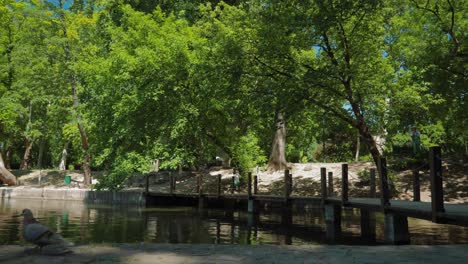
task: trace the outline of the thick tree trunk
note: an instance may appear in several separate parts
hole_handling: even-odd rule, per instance
[[[381,157],[381,154],[379,150],[376,142],[371,134],[367,125],[362,123],[358,129],[362,137],[363,141],[367,146],[368,147],[374,161],[376,165],[377,166],[379,158]]]
[[[268,169],[273,171],[282,170],[286,169],[287,163],[285,155],[286,139],[286,121],[283,113],[278,113],[276,117],[276,128],[275,135],[273,140],[271,154],[268,163]]]
[[[69,142],[65,143],[62,151],[60,164],[59,165],[59,170],[66,170],[67,160],[68,153],[67,150],[68,146]]]
[[[25,140],[26,147],[24,155],[20,165],[20,170],[26,170],[29,168],[29,164],[31,157],[31,153],[33,145],[33,142],[28,139]]]
[[[84,177],[84,184],[86,185],[90,185],[92,182],[90,165],[91,159],[90,155],[87,149],[85,156],[84,157],[83,163]]]
[[[36,167],[38,168],[42,168],[43,157],[44,153],[45,145],[45,139],[43,138],[40,139],[39,150],[38,157]]]
[[[17,184],[16,177],[10,172],[5,168],[5,163],[4,165],[3,157],[1,151],[0,152],[0,180],[5,184],[11,185],[15,185]]]

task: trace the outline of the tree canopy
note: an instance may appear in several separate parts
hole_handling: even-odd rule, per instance
[[[212,163],[217,156],[244,172],[255,166],[268,164],[271,169],[284,169],[287,161],[306,162],[322,160],[343,161],[353,160],[360,149],[362,158],[376,161],[379,157],[407,149],[411,141],[410,129],[416,127],[420,132],[423,147],[442,145],[445,151],[468,156],[468,137],[466,126],[467,65],[466,32],[468,25],[466,14],[468,6],[466,0],[396,0],[392,1],[338,0],[282,1],[278,0],[192,1],[187,0],[165,1],[111,0],[107,1],[47,0],[0,0],[0,153],[4,168],[63,168],[68,164],[75,168],[109,171],[108,185],[117,185],[133,172],[149,172],[154,160],[160,160],[162,168],[174,169],[178,167],[200,169]]]

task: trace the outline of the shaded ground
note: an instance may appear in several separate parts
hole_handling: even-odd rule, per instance
[[[309,163],[305,164],[289,163],[289,167],[293,177],[293,195],[304,196],[320,196],[320,168],[325,167],[328,172],[333,172],[334,184],[334,195],[339,196],[341,191],[341,163]],[[445,199],[447,202],[460,203],[468,203],[468,166],[458,163],[451,163],[443,162],[443,168]],[[83,176],[79,171],[39,171],[13,171],[22,185],[31,186],[38,186],[41,177],[40,185],[57,186],[64,186],[64,175],[71,175],[73,181],[71,187],[81,187]],[[176,178],[176,192],[197,192],[198,173],[185,171],[181,174],[174,172],[162,171],[157,174],[153,174],[149,177],[150,191],[159,192],[169,192],[170,175]],[[370,197],[369,174],[369,169],[373,167],[373,163],[369,162],[349,163],[350,197]],[[390,168],[388,172],[395,199],[413,200],[413,178],[411,170],[394,171]],[[231,192],[233,170],[219,167],[213,167],[203,175],[203,192],[208,193],[217,193],[217,175],[222,175],[222,192]],[[259,171],[258,175],[259,183],[259,193],[266,194],[282,195],[284,188],[284,171],[273,172]],[[421,193],[421,201],[430,201],[430,189],[429,170],[426,168],[420,171]],[[146,181],[145,176],[132,176],[127,183],[127,189],[144,188]],[[244,179],[240,192],[246,192],[246,183]],[[94,177],[99,177],[99,173],[94,173]],[[379,188],[377,185],[377,196]]]
[[[241,245],[198,245],[176,244],[136,244],[106,245],[100,244],[80,246],[73,248],[74,253],[64,256],[54,256],[28,255],[24,253],[24,248],[17,246],[0,246],[0,263],[7,263],[49,264],[56,263],[163,263],[168,264],[181,263],[185,264],[196,263],[254,263],[258,264],[269,263],[286,263],[290,264],[299,263],[446,263],[464,263],[468,257],[467,245],[435,246],[325,246],[318,245],[300,246],[263,246]]]

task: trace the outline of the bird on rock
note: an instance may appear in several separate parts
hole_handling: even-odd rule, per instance
[[[46,226],[41,224],[35,219],[31,210],[29,209],[23,209],[21,216],[23,216],[23,236],[25,240],[34,244],[38,246],[41,253],[49,255],[59,255],[66,254],[72,251],[67,247],[74,245],[67,241],[60,235],[56,233],[50,229]]]

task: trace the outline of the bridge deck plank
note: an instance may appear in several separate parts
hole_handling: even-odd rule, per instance
[[[397,213],[416,218],[431,220],[432,218],[432,208],[430,202],[419,202],[400,200],[391,200],[390,202],[391,206],[385,207],[385,211]],[[468,204],[456,204],[444,203],[445,211],[446,212],[437,214],[442,221],[453,224],[468,226]],[[373,211],[382,211],[382,209],[379,198],[349,198],[349,202],[344,207],[352,208],[367,209]],[[150,192],[147,194],[151,196],[163,197],[194,198],[200,197],[198,193],[158,193]],[[253,196],[253,199],[261,201],[277,202],[281,202],[285,200],[285,196],[265,195],[258,194]],[[248,198],[247,194],[222,194],[219,198],[229,200],[233,199],[240,200],[247,200]],[[319,197],[311,197],[291,196],[289,199],[293,201],[304,202],[316,202],[322,199]],[[327,199],[326,202],[335,204],[342,205],[341,197],[333,197]],[[217,194],[204,194],[205,197],[212,199],[218,199]]]

